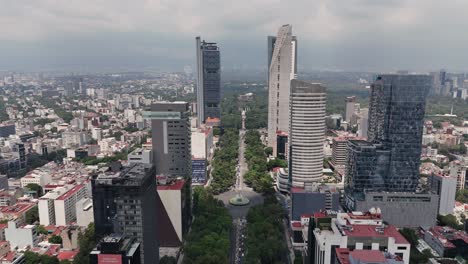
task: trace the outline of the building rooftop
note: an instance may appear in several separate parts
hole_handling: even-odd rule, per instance
[[[370,237],[374,238],[381,237],[394,237],[396,244],[410,244],[399,232],[395,227],[390,225],[384,227],[373,225],[351,225],[352,228],[343,229],[345,234],[350,237]]]
[[[82,184],[80,184],[75,186],[70,190],[58,197],[56,200],[65,200],[67,199],[78,192],[80,190],[84,188],[84,185]]]
[[[16,203],[16,204],[2,208],[0,211],[4,214],[21,214],[27,211],[36,205],[35,203]]]
[[[147,175],[147,171],[151,169],[153,165],[138,163],[137,164],[133,164],[123,168],[122,170],[114,172],[112,171],[102,172],[95,176],[95,181],[96,185],[104,185],[127,186],[140,186],[146,177]]]
[[[163,190],[181,190],[184,186],[185,182],[186,181],[182,179],[178,179],[176,180],[171,182],[165,185],[158,185],[157,188],[158,191]]]
[[[442,245],[447,248],[454,248],[456,247],[454,243],[452,243],[452,241],[461,240],[463,240],[465,244],[468,244],[468,235],[467,233],[463,231],[459,231],[447,226],[435,226],[430,228],[428,232],[430,232],[434,237],[438,238]]]

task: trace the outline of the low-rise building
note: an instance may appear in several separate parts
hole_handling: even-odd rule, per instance
[[[18,224],[21,225],[26,223],[26,215],[29,211],[34,209],[37,206],[36,203],[24,202],[18,202],[18,203],[5,207],[0,210],[0,218],[14,221]]]
[[[334,264],[404,264],[404,261],[399,256],[386,252],[382,252],[378,250],[352,250],[345,248],[335,248],[336,256]]]
[[[21,187],[23,188],[27,186],[29,184],[35,184],[39,185],[43,187],[51,182],[51,176],[48,170],[44,170],[46,169],[41,167],[30,172],[25,176],[21,178],[20,183],[21,181]]]
[[[5,236],[6,240],[10,242],[11,247],[21,249],[28,247],[34,247],[39,243],[39,239],[37,231],[35,225],[31,225],[19,226],[15,221],[9,221],[8,226],[5,230]]]
[[[452,258],[458,255],[460,255],[464,257],[468,257],[468,234],[463,231],[459,231],[447,226],[434,226],[425,231],[424,236],[424,241],[442,257],[448,257]]]
[[[411,245],[399,232],[395,226],[384,224],[380,214],[377,209],[371,209],[372,212],[365,213],[359,212],[345,213],[341,213],[329,215],[325,212],[314,213],[303,225],[303,238],[307,245],[304,252],[308,263],[323,264],[333,263],[336,258],[336,249],[339,248],[357,250],[372,250],[390,253],[402,259],[405,264],[409,264],[410,249]]]
[[[135,239],[128,238],[117,235],[112,235],[104,237],[97,246],[90,254],[90,264],[117,263],[136,264],[140,264],[140,250],[141,252],[140,245]]]
[[[129,163],[129,164],[136,163],[152,164],[153,160],[153,154],[152,149],[140,148],[135,149],[135,150],[128,154],[128,158],[127,159]]]

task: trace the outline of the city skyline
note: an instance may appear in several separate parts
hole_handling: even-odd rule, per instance
[[[128,4],[104,1],[97,3],[89,1],[73,3],[51,3],[47,1],[33,2],[5,2],[0,15],[2,24],[7,26],[0,28],[0,55],[4,59],[0,63],[0,70],[68,69],[73,70],[120,68],[139,69],[152,67],[162,70],[181,70],[186,65],[194,66],[194,57],[191,39],[198,34],[210,39],[216,39],[225,52],[223,59],[226,69],[266,69],[264,62],[264,37],[279,25],[288,23],[293,25],[301,41],[299,51],[302,55],[298,70],[330,69],[387,71],[401,69],[427,71],[443,68],[459,71],[468,69],[467,60],[464,49],[468,40],[462,33],[468,24],[462,11],[468,9],[468,3],[459,1],[440,2],[436,1],[410,1],[398,0],[381,2],[357,0],[344,3],[336,1],[299,1],[291,5],[283,6],[280,2],[266,4],[259,0],[248,3],[237,2],[228,10],[223,9],[222,4],[202,5],[192,2],[163,3],[155,1]],[[264,10],[261,16],[254,14],[255,10]],[[175,15],[167,10],[178,10]]]

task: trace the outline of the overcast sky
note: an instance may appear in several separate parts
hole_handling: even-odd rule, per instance
[[[225,69],[237,68],[258,69],[266,68],[266,35],[276,35],[278,27],[283,24],[292,24],[294,34],[298,36],[298,59],[301,70],[329,69],[382,71],[405,69],[422,71],[443,68],[450,70],[468,70],[468,0],[254,0],[39,0],[0,0],[0,70],[80,69],[121,68],[136,68],[151,67],[163,70],[182,70],[184,65],[194,65],[195,36],[200,35],[208,41],[218,42],[221,48],[222,64]]]

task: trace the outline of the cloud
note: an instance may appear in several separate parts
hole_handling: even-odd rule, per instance
[[[468,23],[464,13],[468,8],[468,0],[382,0],[240,0],[236,1],[216,0],[53,0],[24,0],[20,1],[0,0],[0,56],[8,59],[0,61],[0,67],[32,67],[70,65],[103,65],[110,61],[109,65],[151,65],[163,68],[180,67],[193,63],[194,36],[200,35],[207,40],[220,42],[224,68],[234,65],[256,68],[264,67],[266,54],[266,35],[275,35],[278,27],[283,24],[292,24],[294,33],[299,39],[299,63],[308,69],[331,68],[378,70],[393,68],[436,68],[440,67],[466,69],[468,60],[464,52],[468,39],[465,33]]]

